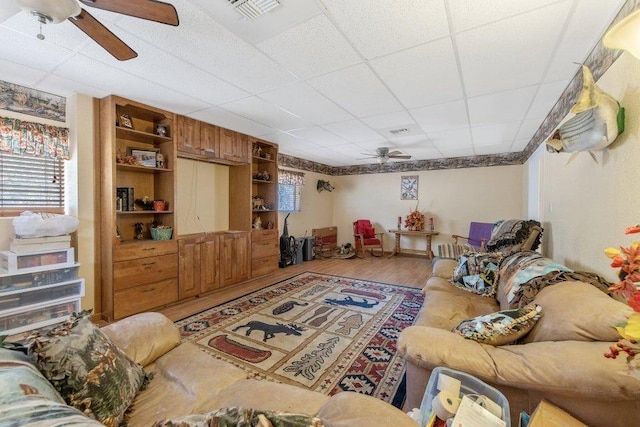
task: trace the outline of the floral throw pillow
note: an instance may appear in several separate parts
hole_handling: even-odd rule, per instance
[[[73,316],[66,322],[44,333],[35,333],[29,339],[29,355],[32,361],[57,390],[67,403],[109,427],[117,427],[122,422],[126,411],[133,401],[138,391],[146,385],[150,378],[141,367],[131,360],[115,346],[107,336],[89,320],[87,311]]]
[[[482,343],[497,346],[513,343],[528,333],[535,325],[542,313],[542,307],[536,304],[531,304],[521,308],[510,310],[505,310],[465,320],[458,324],[452,331],[468,339],[474,340]]]
[[[451,283],[457,287],[484,296],[492,296],[496,293],[498,282],[498,267],[502,258],[502,254],[493,252],[489,253],[477,253],[476,252],[462,254],[452,276]]]

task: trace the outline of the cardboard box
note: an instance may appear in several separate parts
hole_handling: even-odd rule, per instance
[[[545,400],[542,400],[532,415],[529,422],[528,427],[588,427],[587,425],[579,421],[561,409]]]

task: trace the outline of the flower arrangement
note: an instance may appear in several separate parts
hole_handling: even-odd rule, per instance
[[[636,284],[640,281],[640,241],[636,241],[628,248],[622,247],[618,248],[610,247],[605,250],[605,255],[612,260],[611,267],[620,269],[618,275],[620,280],[609,288],[614,294],[624,299],[634,311],[625,322],[615,326],[622,337],[615,345],[610,347],[609,351],[603,355],[607,358],[615,359],[622,353],[626,354],[627,365],[629,369],[626,373],[640,379],[640,364],[635,360],[635,356],[640,352],[640,347],[637,343],[640,339],[640,290]],[[640,233],[640,224],[625,229],[625,234],[633,234]]]
[[[425,221],[425,217],[424,213],[418,210],[418,206],[416,204],[416,208],[407,215],[404,224],[407,229],[411,231],[421,231],[424,229]]]

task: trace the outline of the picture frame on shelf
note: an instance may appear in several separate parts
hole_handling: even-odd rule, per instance
[[[157,167],[157,156],[160,150],[152,150],[129,147],[127,150],[129,155],[137,159],[140,166],[149,167]]]
[[[119,126],[125,128],[130,129],[134,129],[133,122],[131,116],[128,114],[123,113],[119,115]]]

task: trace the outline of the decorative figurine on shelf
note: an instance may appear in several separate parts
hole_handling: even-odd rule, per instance
[[[165,168],[165,161],[164,157],[162,153],[157,153],[156,156],[156,167],[159,168]]]
[[[135,235],[135,239],[140,240],[144,239],[144,235],[143,233],[144,227],[143,223],[142,223],[139,222],[134,224]]]
[[[260,217],[261,216],[256,216],[255,220],[254,218],[253,227],[254,229],[258,230],[262,229],[262,221]]]
[[[167,127],[164,125],[157,125],[156,130],[156,134],[160,136],[167,136]]]

